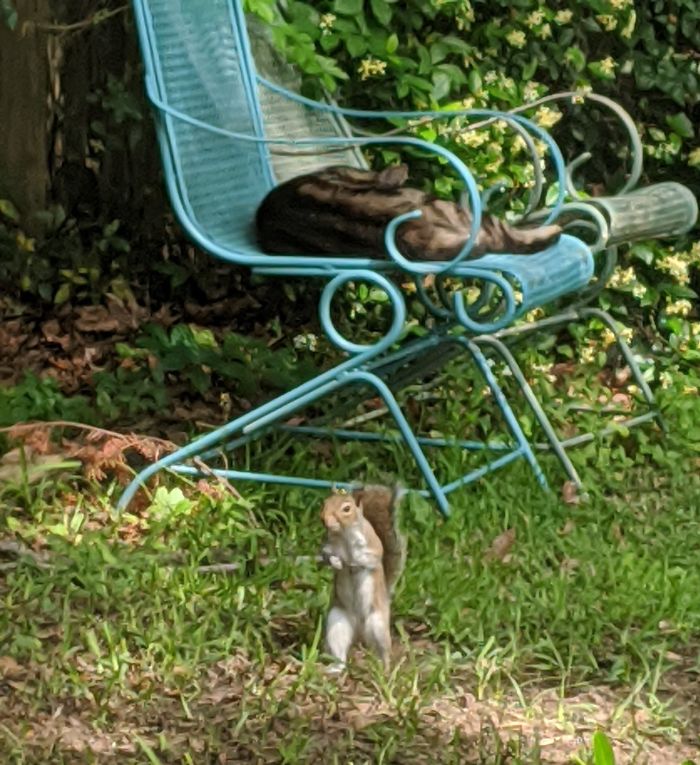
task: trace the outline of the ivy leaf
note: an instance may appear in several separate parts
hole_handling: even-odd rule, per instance
[[[528,64],[524,65],[522,71],[522,78],[527,81],[531,80],[536,70],[538,65],[538,61],[536,57],[533,57]]]
[[[71,287],[70,283],[66,282],[61,285],[56,292],[54,299],[54,305],[60,305],[66,302],[70,298],[71,294]]]
[[[466,80],[464,73],[461,68],[453,64],[443,64],[438,67],[438,70],[446,74],[454,85],[463,85]]]
[[[386,40],[386,50],[389,55],[394,54],[398,48],[399,42],[398,37],[396,33],[392,33]]]
[[[415,90],[421,90],[425,92],[429,92],[432,90],[433,86],[429,81],[424,78],[419,77],[412,75],[408,74],[404,76],[405,82]]]
[[[430,54],[431,62],[435,64],[439,63],[445,59],[448,53],[448,46],[442,41],[438,41],[430,46]]]
[[[432,90],[432,95],[435,100],[439,101],[449,94],[452,84],[449,75],[444,72],[437,71],[433,73],[432,79],[434,86]]]
[[[339,14],[346,15],[353,15],[360,14],[363,9],[363,4],[364,0],[335,0],[334,5],[334,11]]]
[[[565,61],[577,72],[581,72],[585,67],[586,63],[586,59],[584,54],[580,48],[576,46],[571,46],[565,51],[564,56]]]
[[[10,220],[15,223],[19,222],[20,217],[19,213],[17,209],[11,201],[6,199],[0,199],[0,213]]]
[[[653,250],[646,245],[642,244],[638,244],[631,248],[630,253],[632,256],[642,261],[647,265],[651,265],[655,256]]]
[[[13,0],[0,0],[0,18],[9,29],[13,30],[16,28],[18,20],[18,15],[16,9],[15,9]]]
[[[392,8],[383,0],[370,0],[372,11],[375,17],[382,25],[386,27],[390,24],[392,16]]]
[[[346,47],[351,56],[355,58],[362,56],[365,54],[368,48],[368,43],[364,38],[358,35],[350,35],[346,41]]]
[[[680,112],[670,116],[666,115],[666,122],[676,134],[684,138],[694,138],[694,129],[691,121],[685,113]]]
[[[468,84],[470,92],[474,94],[479,94],[482,90],[482,80],[479,71],[476,69],[472,69],[468,76]]]

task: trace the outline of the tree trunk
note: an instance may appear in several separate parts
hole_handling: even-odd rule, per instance
[[[159,158],[149,111],[144,98],[137,41],[128,11],[115,1],[108,10],[116,11],[106,20],[93,23],[96,6],[94,0],[16,0],[20,21],[14,32],[0,25],[0,198],[9,198],[20,211],[23,229],[35,236],[43,232],[34,214],[55,204],[61,206],[68,217],[128,221],[131,232],[147,233],[162,226],[162,217],[166,209],[160,176]]]
[[[26,22],[43,23],[49,19],[50,0],[18,0],[19,27],[13,32],[0,23],[0,127],[0,197],[10,199],[21,213],[25,229],[32,233],[38,233],[39,223],[32,215],[46,208],[50,181],[50,172],[48,163],[49,143],[47,124],[50,117],[50,72],[46,35],[33,30]]]

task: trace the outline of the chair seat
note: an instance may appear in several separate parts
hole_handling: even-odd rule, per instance
[[[492,254],[464,263],[471,270],[497,271],[517,282],[518,288],[522,293],[522,300],[518,309],[518,315],[558,298],[565,294],[577,291],[588,284],[594,274],[594,259],[589,246],[579,239],[564,233],[556,243],[544,250],[532,255]]]

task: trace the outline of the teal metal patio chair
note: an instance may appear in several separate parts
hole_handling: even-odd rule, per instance
[[[535,453],[491,369],[485,350],[496,352],[507,361],[565,469],[578,481],[565,451],[505,342],[525,329],[513,323],[532,309],[572,295],[573,300],[590,284],[595,272],[594,250],[606,248],[616,224],[617,197],[601,210],[591,201],[567,200],[567,171],[559,148],[546,132],[520,114],[478,110],[458,112],[367,112],[309,100],[296,94],[297,75],[279,59],[255,23],[249,30],[239,0],[132,0],[144,60],[146,90],[154,109],[166,183],[173,208],[188,237],[212,255],[270,277],[322,279],[325,283],[319,305],[321,325],[328,338],[348,356],[342,363],[205,435],[144,469],[125,490],[118,505],[123,508],[152,475],[163,469],[185,475],[212,473],[229,478],[322,488],[344,483],[311,477],[254,472],[235,462],[239,448],[273,430],[389,444],[404,444],[413,457],[425,484],[415,490],[433,496],[441,512],[448,513],[448,493],[518,459],[526,460],[540,485],[547,486]],[[452,262],[417,262],[404,259],[395,242],[396,228],[418,212],[400,216],[386,227],[387,259],[266,255],[257,248],[253,228],[255,209],[269,190],[279,181],[329,164],[364,164],[361,148],[378,144],[423,151],[450,166],[463,182],[473,221],[471,237]],[[537,177],[527,212],[547,222],[574,213],[579,225],[597,229],[594,247],[566,232],[554,246],[532,256],[493,255],[469,261],[469,253],[480,224],[483,203],[476,182],[463,162],[448,150],[407,135],[371,135],[350,126],[348,119],[385,121],[388,117],[446,119],[457,116],[475,122],[498,118],[521,135],[531,153]],[[422,378],[459,353],[473,359],[502,414],[512,439],[506,444],[477,443],[460,433],[441,438],[415,435],[396,397],[403,386]],[[394,314],[389,328],[376,343],[366,346],[340,334],[332,320],[332,298],[347,282],[368,282],[387,294]],[[381,398],[395,425],[392,431],[289,425],[294,414],[324,398],[338,396],[360,386]],[[426,451],[448,446],[485,452],[487,463],[441,483],[436,476]],[[433,320],[426,335],[418,339],[406,339],[406,298],[396,283],[411,280]],[[544,183],[533,140],[545,143],[559,185],[553,208],[537,211]],[[467,282],[481,286],[481,297],[469,305],[460,290],[450,291],[446,285]],[[201,469],[201,459],[212,465],[224,451],[234,465]],[[430,297],[423,284],[428,275],[435,278],[438,298]],[[651,396],[630,355],[629,360],[643,390]],[[558,321],[578,319],[581,311],[559,316]],[[693,224],[689,210],[677,230]]]

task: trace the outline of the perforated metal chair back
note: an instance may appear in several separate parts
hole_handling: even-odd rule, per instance
[[[341,117],[312,110],[257,85],[251,48],[240,6],[227,0],[149,0],[135,4],[150,92],[169,107],[207,125],[253,137],[277,137],[340,136],[349,134]],[[252,228],[255,210],[266,193],[280,180],[330,164],[363,164],[362,155],[357,149],[318,155],[308,151],[291,155],[272,154],[264,141],[241,140],[209,131],[160,110],[158,124],[169,192],[177,213],[224,250],[259,255]],[[260,26],[252,24],[252,39],[261,68],[268,78],[286,85],[295,85],[295,72],[277,57]]]

